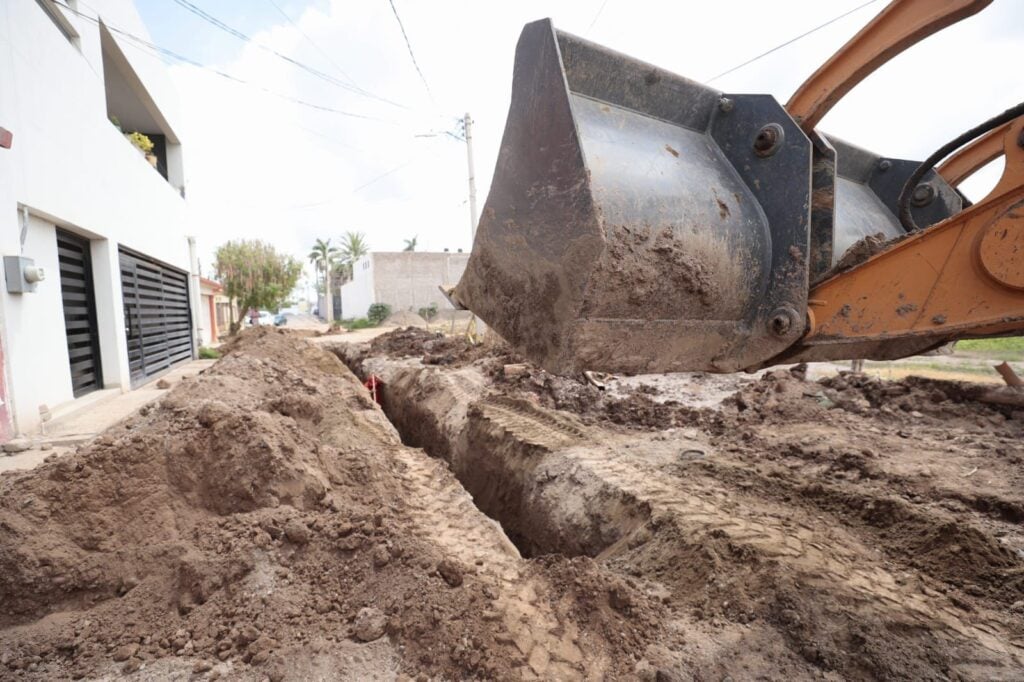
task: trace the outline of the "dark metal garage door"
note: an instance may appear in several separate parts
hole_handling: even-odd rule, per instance
[[[89,240],[57,228],[57,243],[59,262],[60,284],[73,391],[73,396],[78,397],[102,386],[102,374],[97,333],[96,316]]]
[[[188,274],[121,247],[119,253],[128,354],[132,384],[137,385],[177,363],[192,358],[193,350]]]

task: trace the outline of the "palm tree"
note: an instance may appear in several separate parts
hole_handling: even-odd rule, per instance
[[[355,262],[369,253],[369,246],[363,233],[348,231],[343,235],[340,249],[341,259],[340,267],[341,273],[345,280],[351,279],[353,275],[353,267]]]
[[[415,251],[417,244],[418,238],[418,234],[411,239],[406,239],[405,241],[406,247],[405,245],[404,251],[411,252]]]
[[[323,240],[318,238],[311,250],[308,257],[318,272],[322,271],[324,275],[325,305],[326,311],[325,315],[326,321],[330,323],[333,317],[333,298],[331,286],[331,276],[334,265],[338,258],[339,250],[331,244],[331,239]]]

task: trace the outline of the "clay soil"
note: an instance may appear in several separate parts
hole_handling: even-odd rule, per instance
[[[590,381],[547,375],[493,341],[480,346],[419,330],[396,330],[364,346],[263,328],[244,332],[219,362],[72,454],[0,478],[0,679],[512,680],[937,679],[1017,680],[1024,678],[1024,413],[977,402],[973,386],[912,379],[889,382],[849,374],[808,382],[800,366],[754,376],[679,375]],[[383,411],[359,382],[372,372],[383,380]]]
[[[662,605],[662,612],[648,611],[658,634],[630,651],[631,677],[646,679],[1023,679],[1024,665],[1024,412],[1015,407],[976,401],[984,387],[910,377],[895,383],[848,372],[809,382],[804,366],[771,370],[758,376],[668,375],[590,380],[554,376],[523,362],[499,342],[481,345],[407,329],[379,337],[370,345],[333,347],[357,373],[382,378],[385,411],[406,442],[446,462],[483,511],[496,520],[534,566],[585,558]],[[593,596],[567,584],[567,597],[579,605]]]

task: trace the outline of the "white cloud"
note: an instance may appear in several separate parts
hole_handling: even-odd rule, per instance
[[[550,15],[560,29],[584,35],[601,2],[547,2],[489,3],[448,0],[414,3],[395,0],[432,93],[431,98],[413,68],[388,2],[332,2],[323,10],[312,8],[295,17],[299,25],[360,87],[408,106],[407,110],[349,93],[303,72],[252,45],[218,68],[272,90],[311,102],[379,118],[388,122],[359,120],[305,108],[190,66],[172,68],[186,118],[184,140],[189,199],[207,263],[214,248],[228,238],[263,238],[301,257],[316,237],[335,237],[347,230],[365,231],[374,250],[400,249],[404,239],[418,234],[421,249],[469,248],[465,146],[448,137],[418,138],[417,134],[454,129],[455,118],[468,110],[474,115],[479,204],[482,208],[501,139],[508,102],[515,44],[523,23]],[[873,151],[919,159],[965,129],[1015,103],[1024,91],[1024,72],[1007,68],[1017,62],[1024,26],[1024,3],[999,3],[917,46],[886,66],[847,96],[824,121],[821,128]],[[710,3],[668,3],[651,0],[610,0],[587,38],[694,79],[702,81],[838,14],[856,3],[721,1]],[[885,4],[879,2],[712,84],[725,91],[771,93],[784,102],[798,84]],[[332,75],[339,73],[292,25],[282,24],[254,36],[255,40]],[[966,187],[976,193],[994,182],[999,170],[994,167]]]

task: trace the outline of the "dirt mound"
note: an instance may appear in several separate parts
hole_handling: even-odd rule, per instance
[[[396,311],[383,321],[384,326],[413,327],[426,328],[428,325],[427,321],[419,315],[410,311]]]
[[[437,365],[463,366],[481,360],[486,360],[492,366],[497,367],[503,362],[514,362],[520,360],[511,351],[505,343],[499,339],[489,338],[481,343],[476,343],[463,335],[452,336],[413,327],[410,327],[389,332],[373,339],[368,347],[364,348],[353,357],[349,348],[344,351],[350,355],[346,359],[350,365],[358,365],[365,357],[372,356],[397,358],[404,357],[418,357],[426,364]]]
[[[562,574],[546,565],[523,562],[494,524],[480,514],[450,474],[420,452],[401,447],[397,434],[354,377],[336,358],[282,331],[257,329],[232,342],[220,362],[72,455],[0,479],[0,673],[55,677],[102,677],[138,672],[152,679],[208,673],[239,679],[361,679],[420,673],[452,679],[546,676],[574,678],[624,674],[633,668],[627,649],[653,637],[659,606],[628,585],[618,590],[637,606],[627,614],[607,606],[583,613],[553,590],[549,575]],[[607,580],[597,566],[574,568],[591,581]]]

